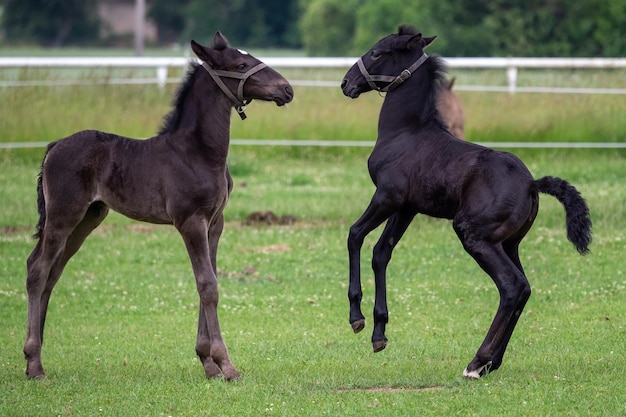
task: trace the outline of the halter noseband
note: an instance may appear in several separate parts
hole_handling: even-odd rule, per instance
[[[396,88],[410,77],[417,68],[421,66],[428,58],[428,54],[423,53],[413,65],[408,68],[403,70],[398,76],[376,75],[372,75],[367,71],[361,57],[357,60],[358,67],[361,73],[365,78],[370,87],[374,90],[381,92],[389,92]],[[381,88],[375,84],[377,82],[389,82],[387,86]]]
[[[268,66],[264,63],[260,63],[253,67],[245,73],[241,73],[233,71],[215,70],[204,61],[202,65],[226,96],[235,104],[235,109],[243,121],[247,117],[244,112],[246,107],[251,101],[243,99],[243,87],[245,82],[250,76],[263,69]],[[232,78],[240,80],[237,91],[237,96],[234,95],[223,82],[220,77]]]

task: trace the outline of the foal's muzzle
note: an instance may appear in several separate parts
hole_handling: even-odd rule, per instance
[[[344,79],[341,84],[341,88],[344,95],[353,99],[358,97],[363,91],[353,82],[348,78],[344,78]]]
[[[291,85],[287,84],[288,85],[283,86],[281,90],[281,94],[279,95],[275,95],[273,99],[273,100],[278,106],[282,106],[292,101],[294,96],[294,91]]]

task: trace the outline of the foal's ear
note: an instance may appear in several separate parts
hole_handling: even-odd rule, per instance
[[[191,39],[191,47],[193,51],[199,59],[208,64],[212,67],[215,67],[217,63],[217,53],[214,49],[206,47],[198,43]]]
[[[417,33],[419,34],[413,36],[407,41],[406,48],[408,49],[412,49],[416,47],[421,47],[419,48],[424,49],[432,43],[436,38],[436,36],[428,37],[423,37],[421,33]]]
[[[223,50],[229,47],[229,43],[225,36],[219,31],[217,31],[215,35],[213,40],[212,47],[217,50]]]
[[[436,35],[433,35],[435,36],[422,38],[422,49],[426,48],[427,47],[434,42],[437,37]]]

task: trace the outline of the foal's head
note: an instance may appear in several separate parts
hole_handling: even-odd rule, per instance
[[[215,35],[211,47],[205,47],[192,40],[191,45],[192,49],[199,59],[205,63],[207,71],[212,70],[222,81],[233,95],[232,99],[244,104],[254,99],[275,102],[279,107],[293,100],[293,89],[287,80],[275,70],[263,64],[260,60],[245,52],[231,47],[225,37],[218,31]]]
[[[403,82],[428,58],[424,53],[424,49],[433,42],[436,37],[424,37],[411,26],[401,25],[398,29],[398,33],[389,35],[379,41],[353,65],[346,74],[341,86],[344,94],[349,97],[356,98],[361,94],[372,90],[376,90],[385,92],[393,90]]]

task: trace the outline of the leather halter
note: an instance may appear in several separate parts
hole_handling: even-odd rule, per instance
[[[245,73],[235,72],[236,71],[215,70],[204,61],[202,65],[223,92],[234,104],[237,112],[243,121],[247,117],[244,112],[246,107],[252,100],[245,100],[243,96],[243,90],[244,84],[249,77],[259,71],[267,67],[265,63],[260,63],[253,67]],[[221,77],[239,79],[240,81],[238,87],[236,96],[231,92],[221,79]]]
[[[423,53],[413,65],[408,68],[403,70],[398,76],[376,75],[372,75],[367,71],[361,57],[357,60],[358,67],[361,73],[365,78],[371,88],[374,90],[382,92],[389,92],[396,88],[410,77],[428,58],[428,54]],[[384,87],[379,87],[375,82],[388,82],[389,84]]]

